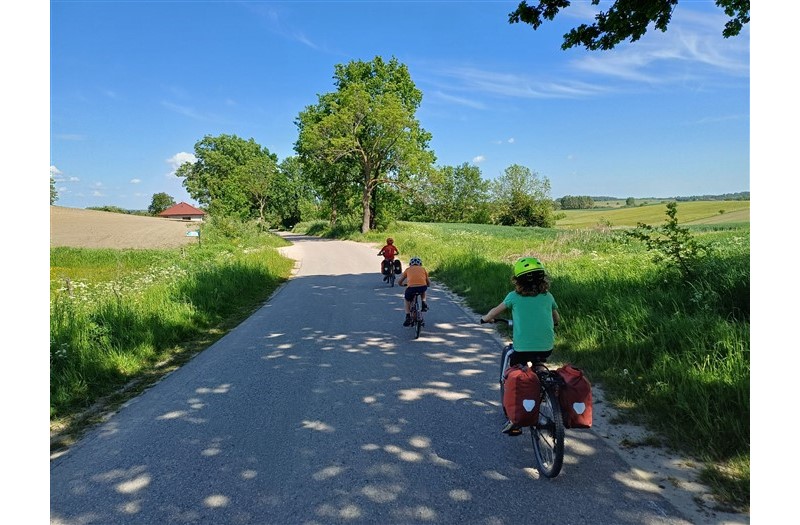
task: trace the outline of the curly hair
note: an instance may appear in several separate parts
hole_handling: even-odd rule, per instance
[[[517,277],[512,277],[512,282],[515,286],[516,292],[524,296],[534,296],[548,292],[550,288],[550,279],[542,269],[536,271],[527,273]]]

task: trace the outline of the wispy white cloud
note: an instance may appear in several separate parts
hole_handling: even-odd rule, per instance
[[[722,122],[726,122],[746,120],[750,119],[749,115],[731,115],[715,117],[703,117],[692,122],[692,124],[710,124]]]
[[[426,94],[434,98],[464,106],[470,107],[476,109],[486,109],[487,107],[484,103],[468,98],[446,94],[440,90],[439,90]]]
[[[510,138],[506,141],[511,144],[515,143],[515,138],[513,137]]]
[[[137,184],[141,183],[141,179],[135,178],[133,179],[131,179],[130,182],[132,184]]]
[[[537,98],[541,99],[556,98],[570,98],[585,97],[605,93],[607,89],[596,84],[577,81],[558,82],[523,74],[493,71],[470,66],[458,66],[441,69],[439,74],[447,79],[445,83],[455,90],[462,91],[483,93],[495,96],[515,98]]]
[[[485,156],[481,155],[478,155],[472,159],[472,163],[474,164],[478,164],[483,162],[486,160]]]
[[[65,177],[62,171],[54,165],[50,165],[50,175],[55,181],[60,183],[71,182],[79,182],[80,178],[73,176]]]
[[[638,42],[620,44],[612,50],[585,52],[569,65],[577,71],[629,81],[663,85],[691,81],[701,82],[706,78],[726,78],[741,79],[749,76],[749,27],[745,26],[741,35],[725,39],[721,33],[727,18],[721,9],[716,12],[702,12],[690,9],[676,10],[666,33],[651,28]]]
[[[174,112],[191,118],[200,120],[204,120],[204,116],[192,108],[176,104],[166,101],[162,101],[161,104],[166,108]]]
[[[90,194],[94,197],[105,197],[106,195],[100,191],[99,190],[95,190]]]
[[[266,24],[269,31],[285,39],[299,43],[311,49],[319,51],[326,51],[326,49],[311,39],[303,32],[293,28],[283,19],[280,12],[274,5],[270,5],[266,3],[256,2],[247,4],[246,5],[250,10],[258,15]]]

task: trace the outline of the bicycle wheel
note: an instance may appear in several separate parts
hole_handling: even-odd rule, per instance
[[[394,287],[395,281],[395,275],[392,271],[392,273],[388,274],[388,281],[391,287]]]
[[[552,389],[546,387],[543,391],[540,407],[539,425],[530,427],[532,442],[537,469],[542,475],[548,478],[554,478],[559,474],[563,464],[565,433],[561,411],[557,396]]]
[[[422,325],[424,324],[423,321],[422,317],[418,314],[416,315],[415,324],[415,339],[419,338],[421,330]]]

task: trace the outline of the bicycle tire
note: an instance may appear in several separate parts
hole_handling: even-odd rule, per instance
[[[390,273],[389,275],[388,273],[388,281],[391,287],[394,287],[395,283],[395,275],[394,273]]]
[[[552,388],[544,388],[540,408],[540,424],[530,427],[531,437],[537,469],[542,476],[549,478],[554,478],[559,474],[563,465],[565,431],[558,397]]]
[[[414,301],[412,305],[412,325],[415,331],[415,339],[418,339],[420,334],[422,324],[422,320],[420,315],[419,304],[419,296],[418,294],[414,296]]]

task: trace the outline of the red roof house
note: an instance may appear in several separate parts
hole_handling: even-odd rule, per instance
[[[203,211],[184,202],[181,202],[165,210],[158,214],[161,217],[173,219],[192,221],[202,221],[206,213]]]

